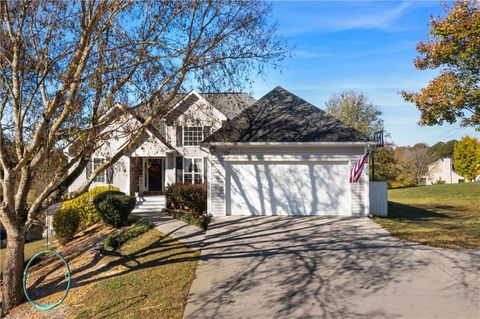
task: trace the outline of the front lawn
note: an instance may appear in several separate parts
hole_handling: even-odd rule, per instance
[[[81,302],[81,306],[68,315],[69,317],[82,318],[182,318],[185,305],[191,283],[194,277],[199,251],[194,252],[184,245],[172,239],[153,229],[137,238],[126,243],[120,250],[121,256],[111,256],[104,261],[106,265],[110,264],[112,267],[107,266],[106,274],[101,274],[99,279]],[[112,276],[107,274],[113,271],[121,271],[117,274]]]
[[[480,183],[464,183],[460,184],[446,184],[389,190],[389,217],[376,217],[372,219],[395,236],[406,240],[432,246],[459,249],[464,248],[473,248],[480,249]]]
[[[154,319],[161,318],[182,318],[191,283],[194,277],[200,251],[194,251],[183,244],[153,229],[123,244],[118,251],[106,251],[102,254],[96,253],[93,249],[100,242],[117,231],[105,226],[97,225],[78,236],[66,246],[56,248],[69,261],[72,277],[71,289],[63,304],[48,312],[41,312],[26,302],[13,309],[6,319],[22,318],[61,319],[128,318]],[[31,268],[28,284],[29,291],[39,303],[50,303],[57,300],[62,295],[65,288],[64,270],[54,259],[44,259],[39,263]]]

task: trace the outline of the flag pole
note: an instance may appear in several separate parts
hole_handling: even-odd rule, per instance
[[[374,183],[375,179],[375,168],[374,155],[374,151],[371,152],[372,158],[372,180]]]

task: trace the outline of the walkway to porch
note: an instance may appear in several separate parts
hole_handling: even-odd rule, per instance
[[[155,196],[145,196],[137,198],[137,205],[132,214],[145,219],[153,223],[156,229],[164,234],[173,238],[183,243],[192,249],[201,249],[205,235],[205,231],[195,226],[193,226],[182,221],[175,219],[171,216],[161,213],[162,209],[165,208],[165,196],[161,195],[157,195]]]

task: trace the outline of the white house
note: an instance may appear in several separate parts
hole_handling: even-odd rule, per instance
[[[369,185],[365,170],[359,183],[349,184],[348,175],[350,167],[365,154],[368,146],[375,143],[359,132],[321,110],[282,88],[277,87],[257,101],[246,93],[230,93],[204,94],[193,91],[178,97],[170,113],[150,126],[135,150],[122,157],[114,166],[112,174],[104,173],[99,175],[92,187],[101,184],[113,184],[128,194],[138,193],[142,196],[161,193],[167,185],[174,183],[206,183],[208,187],[208,212],[213,216],[234,215],[325,215],[364,216],[369,213]],[[111,124],[117,135],[112,136],[111,143],[102,146],[94,155],[89,167],[70,188],[70,192],[79,187],[91,170],[122,147],[128,137],[127,130],[141,123],[147,111],[145,107],[141,109],[128,109],[120,119]]]
[[[453,164],[453,160],[450,158],[444,158],[438,160],[432,164],[428,165],[428,171],[421,179],[422,184],[431,185],[436,183],[443,182],[448,184],[455,183],[461,183],[465,182],[465,178],[459,175],[456,171]]]

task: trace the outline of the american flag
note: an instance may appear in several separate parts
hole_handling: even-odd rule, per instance
[[[368,152],[360,159],[359,159],[351,169],[349,173],[349,179],[350,183],[357,183],[360,179],[362,171],[364,167],[368,160],[369,153]]]

